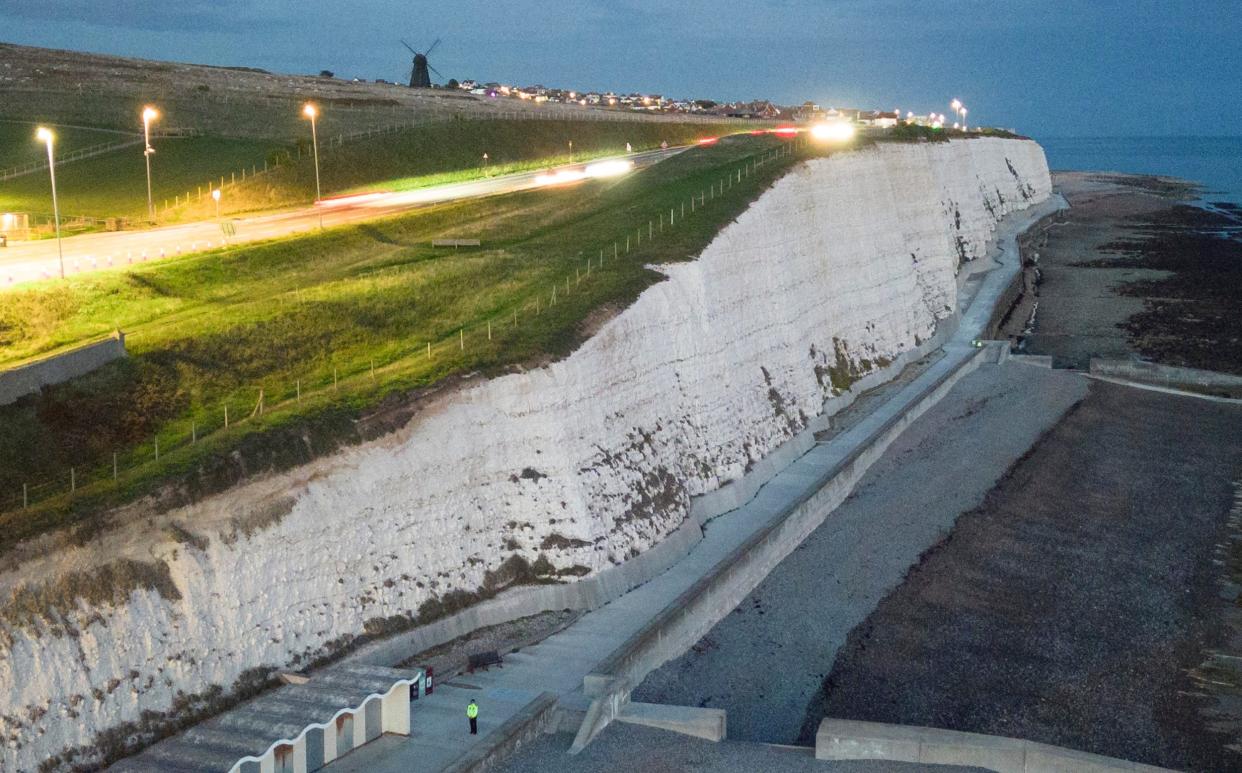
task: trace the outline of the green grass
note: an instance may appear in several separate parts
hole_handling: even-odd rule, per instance
[[[700,137],[737,131],[737,126],[640,122],[610,122],[549,120],[505,121],[456,119],[344,143],[340,146],[330,145],[330,136],[321,136],[320,177],[324,196],[371,190],[403,190],[549,166],[570,161],[569,143],[573,141],[573,161],[624,152],[627,141],[635,151],[659,147],[662,140],[674,145],[692,142]],[[304,146],[302,156],[269,173],[225,188],[220,208],[225,215],[265,209],[307,205],[314,197],[315,184],[313,160]],[[214,216],[214,202],[204,199],[167,214],[168,220],[196,220]],[[486,170],[483,165],[483,153],[489,155]]]
[[[57,165],[57,190],[62,216],[66,218],[85,217],[103,218],[110,217],[144,218],[147,210],[146,173],[141,144],[96,157]],[[156,203],[192,192],[210,180],[256,164],[260,169],[268,155],[281,146],[270,142],[209,137],[155,139],[156,154],[152,158],[153,193]],[[50,177],[45,171],[0,183],[0,211],[51,213]]]
[[[401,190],[541,167],[569,161],[569,140],[573,140],[575,160],[623,152],[628,141],[635,151],[657,147],[664,140],[677,145],[714,133],[736,132],[736,127],[644,122],[453,120],[333,145],[331,135],[321,136],[321,184],[325,195],[371,189]],[[297,144],[284,145],[269,141],[208,137],[158,139],[152,142],[157,150],[152,162],[153,193],[160,223],[171,223],[214,218],[215,208],[207,183],[226,178],[221,213],[235,214],[308,205],[314,196],[314,164],[309,150],[309,126],[299,157]],[[145,219],[147,209],[145,168],[140,145],[57,166],[57,187],[63,217]],[[51,213],[50,177],[43,172],[0,183],[0,211]],[[58,152],[66,152],[70,145],[94,144],[94,137],[122,139],[122,135],[65,129],[58,132]],[[29,140],[29,126],[0,123],[0,127],[17,127],[14,139],[25,143],[22,158],[38,153],[41,148]],[[263,168],[266,161],[282,158],[282,165],[254,178],[240,179],[241,169]],[[481,161],[485,151],[490,156],[486,171]]]
[[[783,144],[766,137],[741,137],[688,152],[625,178],[432,207],[412,214],[277,242],[192,256],[0,294],[0,362],[11,362],[120,328],[127,332],[131,357],[0,410],[0,506],[0,546],[60,525],[92,523],[90,514],[177,481],[163,490],[170,505],[224,487],[257,470],[286,468],[378,430],[360,429],[353,421],[387,400],[465,372],[497,373],[515,364],[562,356],[582,341],[582,322],[599,307],[622,308],[660,276],[643,265],[693,257],[791,163],[787,156],[764,164],[690,215],[639,246],[637,229],[674,209],[680,220],[681,204]],[[483,249],[457,252],[427,247],[434,237],[480,237]],[[36,507],[19,510],[22,483],[31,483]],[[612,258],[614,242],[623,253],[627,233],[634,244],[631,255]],[[69,468],[76,469],[78,492],[68,496]],[[118,453],[119,481],[111,482],[112,453]],[[266,411],[251,417],[262,389]],[[226,405],[231,419],[227,431],[222,425]]]
[[[0,124],[0,171],[46,159],[46,146],[35,139],[35,133],[39,124],[2,120]],[[62,153],[98,145],[119,142],[127,139],[127,135],[118,132],[85,128],[52,126],[56,135],[55,148]],[[7,187],[7,183],[0,183],[0,188]]]

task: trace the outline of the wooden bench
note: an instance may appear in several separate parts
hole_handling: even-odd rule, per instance
[[[468,669],[471,674],[479,668],[487,671],[491,665],[502,666],[502,659],[498,651],[494,650],[468,654]]]

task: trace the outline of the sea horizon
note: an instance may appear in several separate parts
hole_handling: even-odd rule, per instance
[[[1222,200],[1242,203],[1242,135],[1057,136],[1033,136],[1045,149],[1050,169],[1054,171],[1093,171],[1166,176],[1187,180],[1203,187],[1202,198],[1207,201]]]

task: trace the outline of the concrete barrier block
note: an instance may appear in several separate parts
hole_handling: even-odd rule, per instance
[[[920,761],[928,763],[986,768],[997,773],[1025,773],[1028,769],[1026,762],[1026,751],[1024,742],[1014,739],[968,733],[953,733],[954,739],[940,739],[932,732],[922,743]]]
[[[1116,773],[1120,771],[1133,771],[1136,767],[1134,763],[1070,749],[1031,742],[1025,742],[1026,752],[1026,773]]]
[[[896,725],[824,718],[816,734],[815,757],[822,760],[876,759],[985,768],[1000,773],[1117,773],[1121,771],[1167,772],[1163,769],[1094,754],[1017,739],[933,728]]]
[[[724,741],[727,731],[727,716],[724,710],[719,709],[640,703],[631,702],[625,706],[617,717],[616,721],[662,729],[715,742]]]
[[[1051,355],[1024,355],[1011,354],[1008,359],[1019,364],[1050,369],[1053,368],[1053,360]]]
[[[920,761],[921,747],[921,738],[914,728],[855,721],[826,718],[821,722],[816,734],[815,755],[817,759],[827,760],[876,759],[916,763]]]

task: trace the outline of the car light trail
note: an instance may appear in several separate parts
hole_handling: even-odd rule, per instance
[[[855,130],[851,124],[843,122],[818,123],[810,129],[811,137],[820,142],[844,142],[853,138]]]
[[[586,176],[594,178],[602,178],[619,176],[628,173],[634,169],[634,163],[628,160],[618,159],[616,160],[607,160],[594,163],[587,166],[585,170]]]

